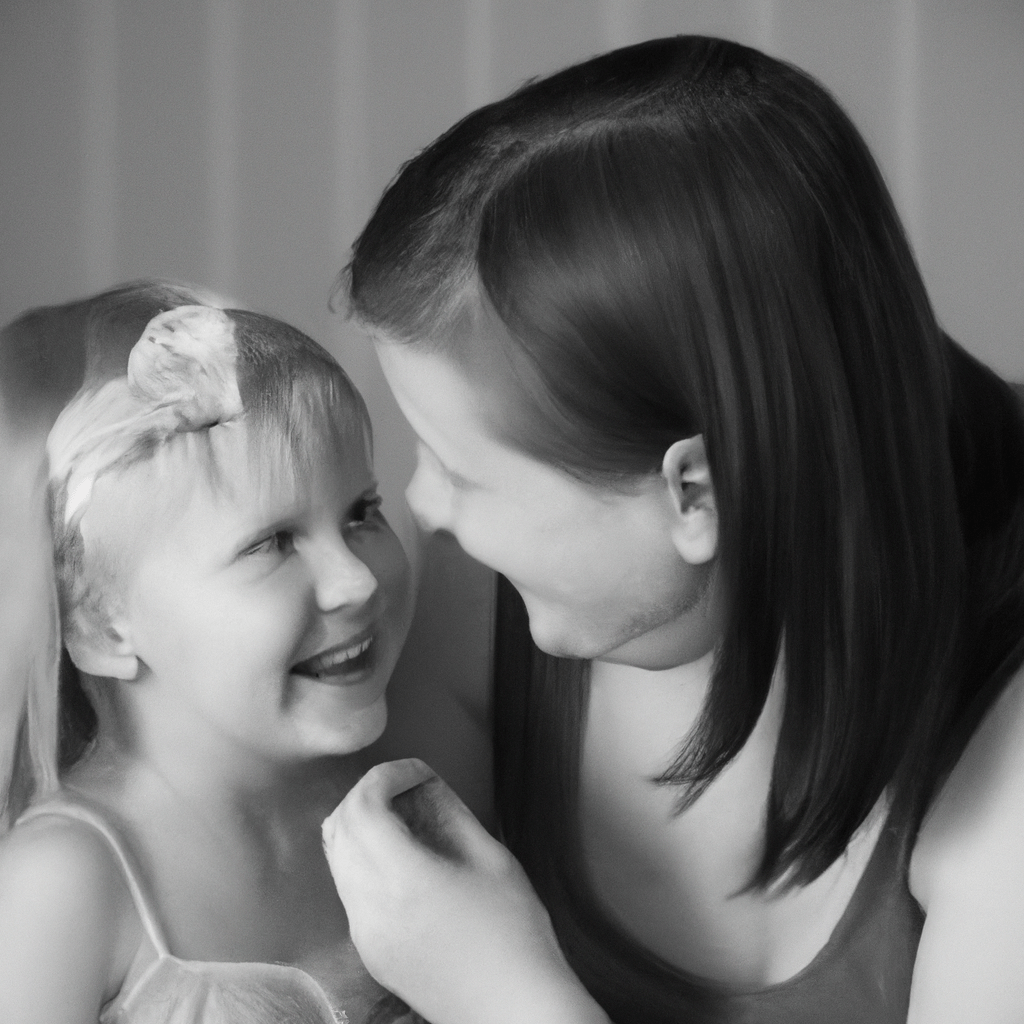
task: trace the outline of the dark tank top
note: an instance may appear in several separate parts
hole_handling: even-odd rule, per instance
[[[909,890],[898,836],[889,828],[882,832],[856,890],[828,942],[810,964],[787,982],[750,993],[720,993],[722,1019],[737,1024],[818,1024],[905,1024],[913,969],[924,916]]]
[[[905,844],[891,827],[883,829],[851,900],[829,939],[810,964],[787,982],[755,991],[733,992],[688,974],[663,961],[632,939],[605,913],[588,883],[576,813],[581,728],[590,691],[585,665],[545,656],[530,644],[525,614],[513,590],[500,580],[495,656],[495,764],[496,798],[504,840],[523,865],[548,910],[569,964],[616,1024],[905,1024],[913,969],[924,916],[908,888]]]

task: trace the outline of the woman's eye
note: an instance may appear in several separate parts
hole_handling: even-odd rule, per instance
[[[380,511],[382,500],[378,494],[361,498],[352,508],[349,519],[346,525],[350,528],[364,525],[375,519]]]
[[[245,551],[245,555],[278,554],[285,554],[292,550],[294,543],[294,536],[290,531],[280,530],[269,535],[258,543],[253,545]]]

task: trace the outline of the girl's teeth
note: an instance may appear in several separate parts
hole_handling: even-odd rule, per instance
[[[358,657],[368,649],[374,639],[370,637],[359,643],[347,648],[337,650],[314,661],[306,663],[311,667],[309,674],[320,675],[339,665]]]
[[[368,638],[355,646],[337,652],[331,656],[320,668],[327,668],[339,664],[357,657],[365,651],[370,645],[372,639]]]

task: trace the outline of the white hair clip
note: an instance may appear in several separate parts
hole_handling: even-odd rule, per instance
[[[243,412],[236,371],[237,351],[233,320],[222,310],[205,306],[181,306],[158,315],[152,319],[130,353],[127,373],[129,386],[135,393],[154,404],[172,406],[179,415],[184,430],[197,429],[234,418]]]
[[[191,305],[165,311],[152,319],[129,355],[127,377],[116,379],[93,391],[79,394],[59,416],[47,440],[51,481],[65,481],[64,521],[66,525],[83,512],[90,499],[97,477],[119,464],[123,464],[148,444],[154,446],[179,433],[198,430],[234,419],[244,412],[237,379],[237,345],[234,321],[220,309]]]

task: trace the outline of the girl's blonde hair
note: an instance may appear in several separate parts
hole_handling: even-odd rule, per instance
[[[34,795],[42,795],[56,787],[61,732],[68,732],[69,721],[76,720],[75,733],[87,732],[95,719],[68,658],[62,660],[48,512],[48,480],[44,443],[58,413],[84,384],[96,385],[124,373],[129,352],[145,326],[159,311],[204,300],[200,291],[168,281],[139,280],[75,302],[29,309],[0,331],[0,567],[0,834],[12,823]]]
[[[80,528],[96,479],[148,459],[178,435],[201,431],[244,414],[259,452],[304,467],[339,444],[369,444],[369,421],[361,397],[332,356],[301,332],[262,314],[203,305],[198,294],[159,282],[137,282],[83,303],[33,312],[12,325],[23,329],[26,318],[72,319],[80,330],[61,339],[82,360],[83,383],[54,422],[47,440],[46,472],[35,476],[24,524],[36,532],[25,567],[36,584],[23,618],[30,627],[16,657],[0,667],[0,698],[9,735],[0,737],[0,828],[8,826],[29,801],[57,788],[59,771],[75,763],[95,736],[96,720],[68,651],[102,637],[111,595],[102,553],[87,552]],[[127,345],[125,322],[136,328],[140,312],[150,314]],[[49,382],[43,373],[34,383],[45,392]],[[37,422],[33,452],[39,455]],[[51,409],[58,401],[47,392]]]

